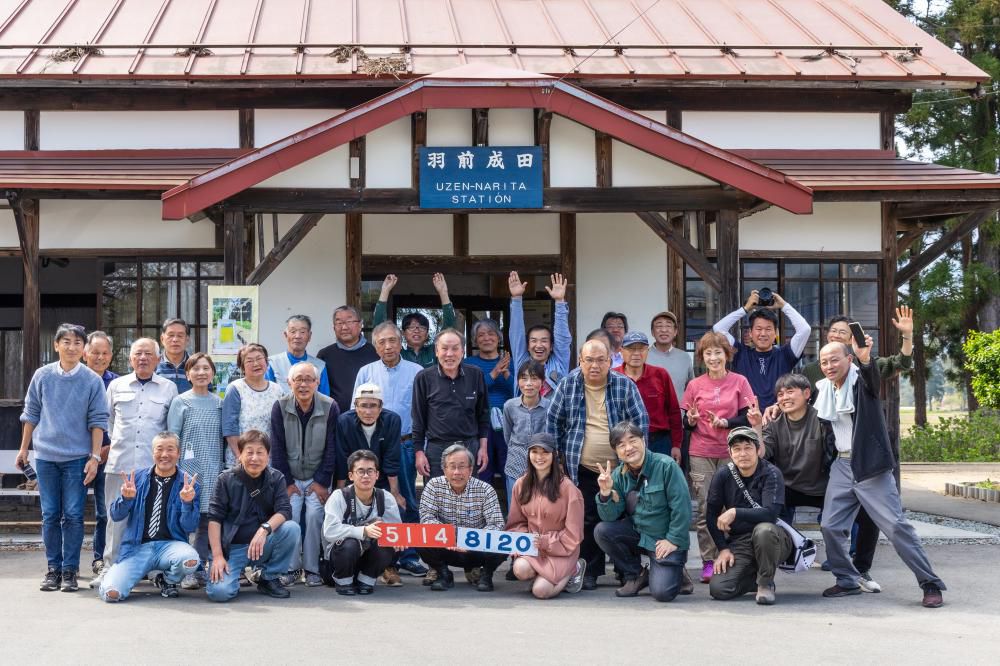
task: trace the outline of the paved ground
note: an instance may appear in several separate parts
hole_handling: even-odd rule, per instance
[[[178,600],[161,600],[147,584],[124,604],[101,604],[88,589],[74,594],[37,592],[44,561],[40,552],[7,552],[0,554],[0,599],[4,599],[4,663],[275,663],[316,659],[408,664],[432,659],[472,663],[547,663],[588,664],[725,662],[818,664],[823,663],[995,663],[1000,637],[1000,576],[996,576],[1000,545],[928,546],[930,556],[949,587],[945,608],[930,610],[919,607],[920,594],[912,577],[888,546],[880,546],[874,570],[885,592],[825,601],[819,594],[833,579],[818,569],[803,575],[778,574],[778,606],[757,607],[750,596],[734,602],[712,602],[704,585],[698,584],[694,595],[661,605],[644,595],[636,599],[615,599],[609,578],[599,590],[542,602],[529,597],[524,584],[506,583],[499,574],[495,593],[478,593],[461,581],[448,593],[432,593],[410,577],[402,589],[381,588],[364,600],[338,598],[331,589],[294,587],[292,599],[277,602],[246,591],[231,605],[212,605],[199,593],[186,593]],[[740,644],[740,648],[720,647],[725,643]]]
[[[1000,504],[967,499],[944,495],[945,484],[949,482],[958,484],[969,481],[976,482],[988,479],[1000,479],[1000,464],[980,463],[941,464],[933,463],[906,463],[901,468],[902,497],[905,508],[914,511],[953,518],[977,521],[1000,526]]]

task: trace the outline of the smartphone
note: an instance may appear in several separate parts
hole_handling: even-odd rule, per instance
[[[865,336],[865,332],[862,326],[859,322],[851,322],[849,325],[851,332],[856,343],[859,348],[863,348],[867,346]]]

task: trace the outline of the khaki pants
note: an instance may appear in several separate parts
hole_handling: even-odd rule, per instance
[[[793,544],[787,532],[773,523],[758,523],[751,534],[743,534],[732,539],[728,544],[735,560],[725,573],[713,575],[710,582],[710,595],[717,600],[726,600],[735,598],[756,590],[756,586],[767,586],[772,584],[778,564],[786,559],[791,553]]]
[[[718,469],[724,466],[729,462],[729,458],[709,458],[691,455],[690,460],[690,476],[692,489],[697,501],[697,519],[696,523],[700,554],[703,562],[713,561],[718,552],[714,542],[707,529],[705,517],[707,496],[713,478]]]

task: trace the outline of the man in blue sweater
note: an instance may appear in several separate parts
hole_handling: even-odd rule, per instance
[[[21,470],[29,463],[28,450],[33,444],[43,519],[43,538],[49,570],[40,586],[41,591],[61,590],[71,592],[78,590],[77,576],[84,533],[83,514],[88,484],[95,478],[100,462],[104,432],[108,426],[108,410],[103,383],[100,377],[81,363],[86,340],[83,326],[63,324],[57,328],[54,345],[60,360],[44,366],[35,372],[27,390],[24,407],[20,420],[23,425],[21,445],[15,462]]]
[[[154,466],[124,476],[120,495],[110,507],[111,519],[116,522],[127,521],[117,560],[103,577],[99,595],[106,602],[116,602],[126,599],[134,586],[152,571],[161,571],[154,580],[163,598],[176,598],[179,593],[179,584],[185,575],[191,574],[197,569],[200,560],[196,550],[188,543],[189,535],[197,529],[199,520],[197,475],[180,474],[177,465],[180,454],[180,442],[176,434],[162,431],[152,441]]]

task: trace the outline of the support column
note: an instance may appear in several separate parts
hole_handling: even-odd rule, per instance
[[[668,245],[667,249],[668,281],[668,308],[678,317],[677,328],[677,337],[675,341],[676,346],[682,349],[686,349],[685,310],[684,297],[685,291],[685,264],[679,253]],[[683,237],[684,217],[671,215],[669,223],[676,237]]]
[[[17,229],[21,251],[23,275],[22,340],[21,366],[22,370],[22,385],[25,392],[34,372],[38,369],[40,362],[40,298],[39,275],[39,205],[37,200],[20,198],[20,194],[16,192],[8,192],[6,196],[13,212]]]
[[[362,217],[360,213],[346,213],[346,278],[345,282],[346,304],[360,309],[361,305],[362,223]]]
[[[570,352],[570,369],[576,366],[576,349],[580,343],[577,337],[577,328],[576,323],[578,315],[576,293],[576,232],[577,226],[575,213],[560,213],[560,267],[564,278],[567,282],[567,290],[566,299],[570,309],[569,327],[573,342]]]
[[[244,211],[235,209],[225,209],[224,214],[223,226],[224,272],[225,285],[243,285],[245,281],[247,239],[245,217]]]
[[[879,279],[879,340],[878,344],[879,356],[887,357],[899,352],[899,336],[891,321],[894,315],[897,299],[896,280],[898,255],[897,238],[897,221],[894,204],[882,203],[882,255]],[[899,404],[899,379],[897,375],[890,378],[883,378],[882,389],[886,422],[892,443],[898,458],[899,450],[900,421]]]
[[[716,238],[717,264],[721,279],[720,302],[720,308],[723,316],[735,310],[740,305],[739,282],[739,223],[738,210],[721,210],[716,212]]]

